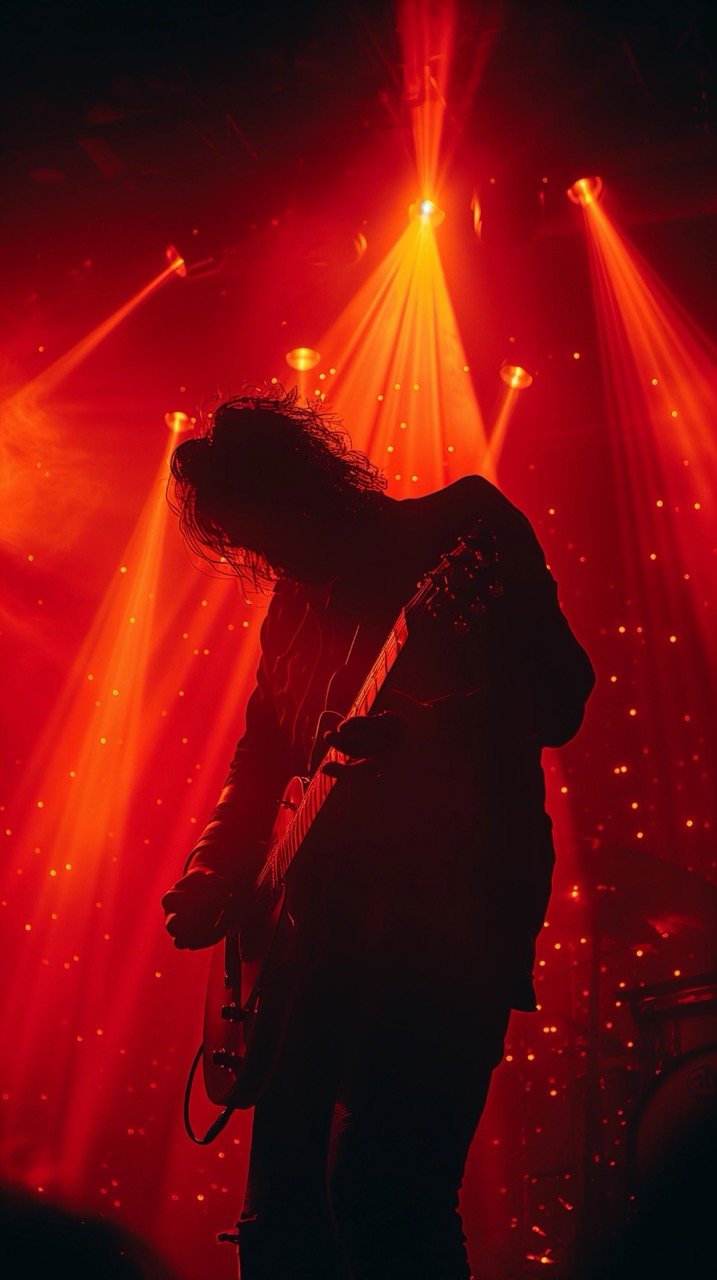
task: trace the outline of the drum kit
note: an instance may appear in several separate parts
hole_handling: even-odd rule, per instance
[[[572,1247],[586,1277],[614,1276],[616,1280],[644,1274],[659,1280],[679,1274],[706,1275],[714,1269],[713,1204],[717,1204],[717,886],[702,876],[672,861],[636,849],[593,847],[583,860],[590,933],[588,1024],[583,1023],[587,1059],[581,1097],[582,1203]],[[606,1039],[604,1010],[617,1004],[626,1010],[628,1042],[612,1032]],[[617,1123],[627,1141],[609,1143],[608,1134],[617,1134]],[[618,1111],[611,1090],[619,1092]],[[646,981],[635,981],[642,968]]]
[[[685,1152],[692,1136],[717,1127],[717,887],[699,874],[671,861],[637,850],[601,848],[590,855],[589,873],[593,944],[598,954],[606,943],[623,945],[647,940],[658,961],[664,951],[666,970],[679,955],[679,974],[661,981],[642,984],[614,993],[629,1006],[635,1028],[639,1083],[637,1099],[629,1119],[629,1181],[636,1194],[660,1175],[677,1151]]]

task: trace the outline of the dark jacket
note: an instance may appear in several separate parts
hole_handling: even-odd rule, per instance
[[[497,592],[485,592],[486,612],[477,612],[467,632],[450,621],[424,622],[410,638],[386,685],[429,707],[427,728],[405,769],[357,789],[345,784],[331,814],[323,816],[326,842],[341,846],[335,864],[338,909],[346,911],[347,926],[362,931],[360,946],[384,953],[388,965],[419,937],[432,965],[481,971],[519,1008],[535,1007],[530,978],[536,936],[547,905],[554,854],[540,759],[544,745],[560,746],[577,732],[594,678],[591,665],[559,608],[556,588],[529,522],[486,479],[468,477],[428,497],[383,504],[374,539],[348,557],[346,569],[326,588],[310,588],[287,579],[278,580],[262,630],[262,656],[245,723],[219,803],[195,850],[195,861],[226,874],[241,895],[253,882],[262,863],[278,801],[291,774],[308,774],[319,716],[327,709],[345,714],[399,610],[414,593],[418,580],[479,520],[495,541]]]

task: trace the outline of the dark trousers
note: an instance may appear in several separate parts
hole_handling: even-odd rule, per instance
[[[383,972],[355,981],[356,961],[342,963],[335,951],[332,964],[323,963],[303,990],[278,1069],[255,1111],[247,1192],[239,1228],[240,1280],[442,1280],[468,1280],[470,1275],[458,1207],[458,1195],[468,1150],[486,1100],[491,1074],[502,1055],[509,1003],[453,972],[439,980],[431,966],[412,961],[402,979],[394,962],[388,987]]]

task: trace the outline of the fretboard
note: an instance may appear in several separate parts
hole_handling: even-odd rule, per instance
[[[269,878],[274,885],[282,883],[292,862],[314,823],[336,782],[335,778],[327,776],[323,771],[323,766],[330,762],[344,760],[343,755],[332,747],[324,755],[289,825],[281,837],[272,844],[257,881],[258,887]],[[347,718],[369,715],[408,637],[406,611],[402,609],[347,714]]]
[[[458,538],[452,549],[441,557],[434,567],[421,581],[415,594],[400,612],[347,714],[347,718],[365,716],[371,711],[409,636],[409,629],[422,615],[446,617],[460,634],[468,633],[486,607],[487,600],[502,595],[502,585],[494,573],[498,558],[494,533],[479,517],[467,535]],[[268,880],[275,886],[282,883],[292,862],[318,816],[336,781],[323,772],[323,767],[330,762],[344,762],[343,754],[331,748],[323,757],[287,828],[272,844],[257,881],[257,888]]]

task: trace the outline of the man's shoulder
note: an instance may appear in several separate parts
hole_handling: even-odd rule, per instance
[[[426,547],[427,559],[431,558],[429,549],[447,550],[457,538],[473,532],[479,524],[494,536],[500,549],[501,560],[507,572],[513,567],[517,573],[544,572],[545,560],[534,530],[527,516],[487,479],[479,475],[466,475],[442,489],[410,502],[414,517],[407,509],[405,529]]]
[[[456,480],[437,492],[436,496],[441,498],[448,505],[454,506],[458,509],[465,508],[469,510],[497,501],[507,501],[496,487],[484,477],[477,474],[468,474]]]
[[[515,520],[527,524],[527,518],[497,487],[484,477],[476,474],[469,474],[458,479],[443,488],[416,499],[408,500],[400,505],[413,508],[420,519],[455,518],[459,529],[464,524],[469,528],[471,522],[481,519],[501,525]]]

